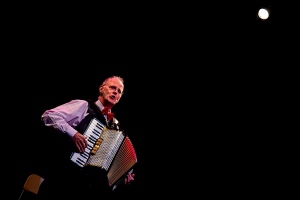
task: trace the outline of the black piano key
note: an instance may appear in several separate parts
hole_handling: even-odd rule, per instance
[[[86,162],[81,159],[81,158],[77,158],[76,162],[77,162],[82,165],[86,164],[84,163]]]
[[[80,155],[82,156],[80,157],[85,157],[83,158],[88,159],[89,155],[87,152],[87,154],[85,153]]]
[[[100,129],[102,132],[102,130],[104,127],[99,124],[96,124],[96,127]]]
[[[95,129],[93,130],[100,134],[102,130],[103,129]]]
[[[93,141],[97,141],[97,138],[92,135],[89,137],[93,139]]]
[[[89,137],[88,140],[89,141],[93,144],[96,140],[95,138],[91,137]]]
[[[93,134],[99,137],[100,136],[100,132],[96,131],[98,130],[93,130],[92,133],[95,133]]]

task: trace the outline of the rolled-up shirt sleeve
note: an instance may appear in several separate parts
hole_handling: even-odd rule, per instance
[[[73,137],[77,131],[77,130],[73,128],[73,127],[77,126],[82,119],[87,115],[88,106],[88,102],[84,100],[72,100],[69,102],[51,109],[47,110],[42,114],[41,118],[45,125],[47,126],[51,126],[56,129],[62,132],[63,133],[67,134],[71,137]]]

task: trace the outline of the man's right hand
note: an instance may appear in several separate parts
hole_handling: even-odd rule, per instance
[[[82,153],[83,153],[85,149],[87,146],[87,137],[83,135],[78,132],[72,137],[72,140],[76,146],[79,152]]]

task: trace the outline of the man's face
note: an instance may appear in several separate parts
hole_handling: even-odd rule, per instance
[[[100,92],[102,93],[102,97],[106,105],[107,102],[108,103],[114,105],[119,102],[120,99],[123,93],[124,87],[123,83],[117,78],[110,78],[106,83],[106,84],[100,87]]]

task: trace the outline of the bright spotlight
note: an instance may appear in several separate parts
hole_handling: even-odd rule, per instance
[[[267,20],[269,18],[270,14],[270,10],[267,8],[260,8],[258,11],[257,15],[259,18],[259,19],[263,20]]]

